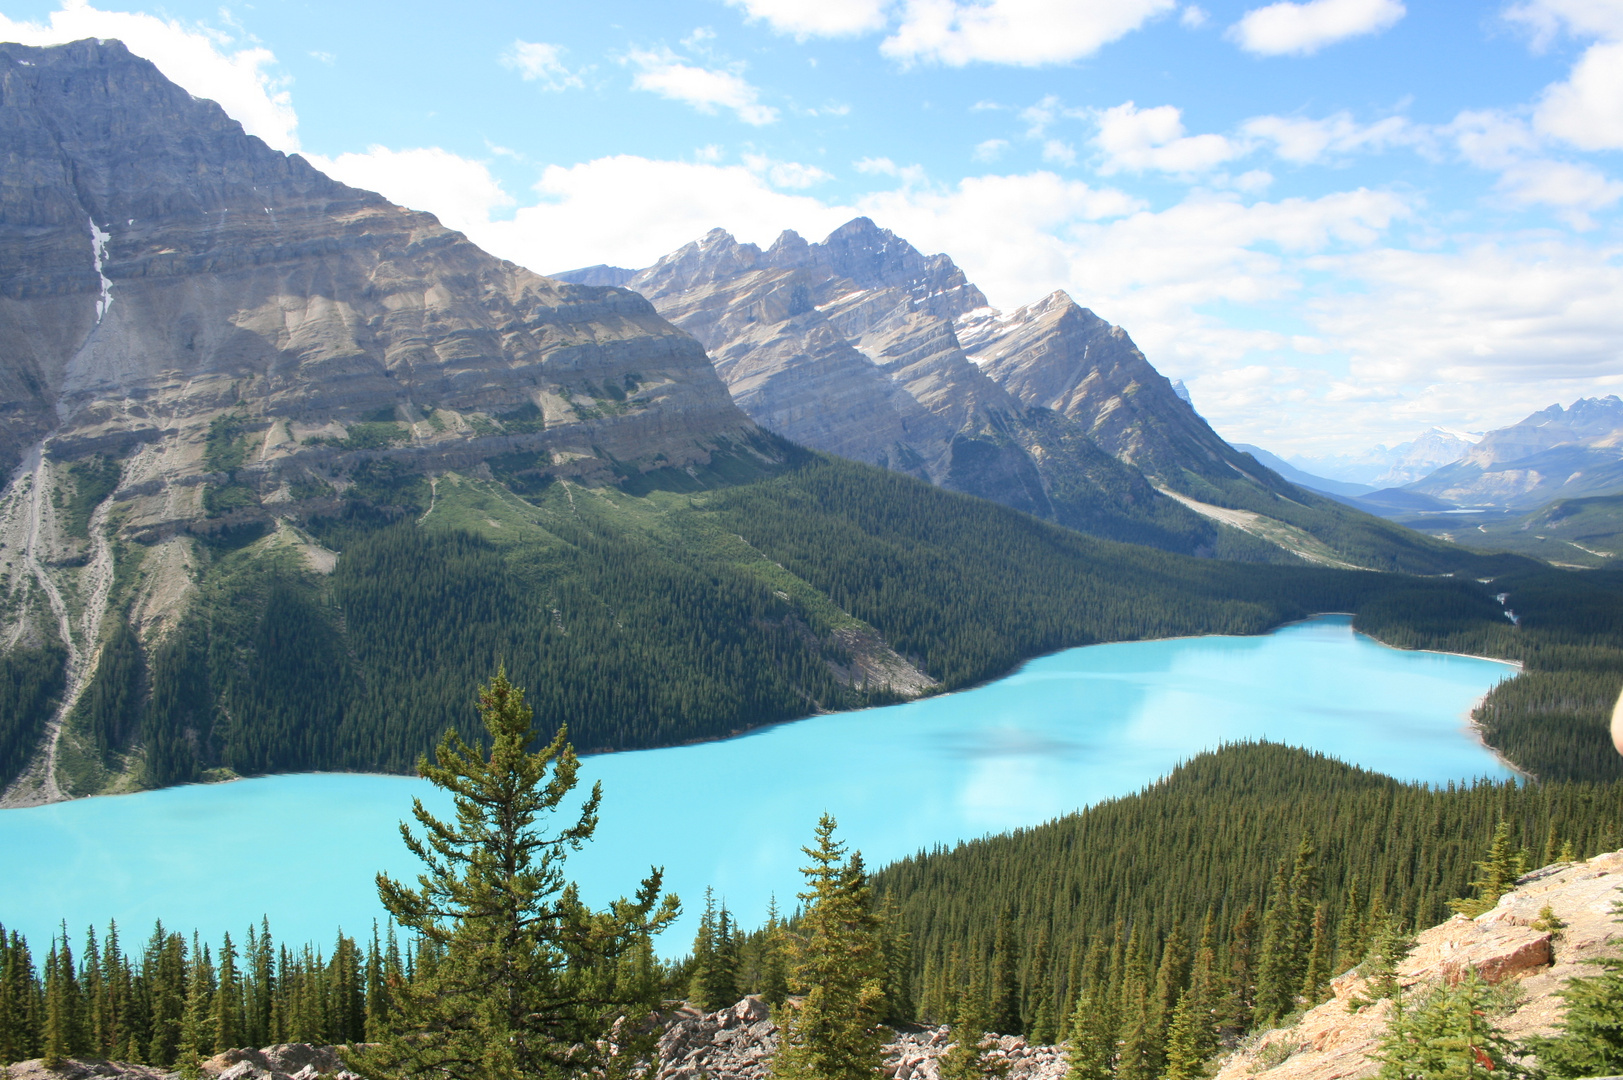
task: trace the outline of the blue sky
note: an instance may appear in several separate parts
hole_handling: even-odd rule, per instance
[[[40,44],[86,36],[119,37],[197,95],[213,98],[273,147],[303,154],[338,177],[437,215],[492,251],[543,272],[599,262],[641,267],[717,225],[763,245],[786,227],[815,238],[862,212],[927,250],[949,252],[1000,308],[1011,310],[1060,289],[1128,330],[1162,372],[1188,381],[1197,406],[1227,438],[1309,457],[1398,442],[1435,425],[1471,431],[1506,424],[1548,404],[1623,388],[1623,0],[1515,0],[1511,4],[1340,0],[1283,3],[1152,0],[627,0],[611,5],[528,3],[61,3],[0,0],[0,37]]]

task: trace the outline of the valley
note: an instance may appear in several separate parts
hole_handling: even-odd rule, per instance
[[[948,253],[926,254],[856,201],[818,241],[786,228],[766,246],[702,227],[649,265],[540,273],[486,251],[440,218],[336,179],[340,162],[259,135],[114,38],[60,44],[0,43],[0,1071],[30,1055],[33,1080],[277,1080],[271,1065],[306,1058],[346,1080],[592,1075],[704,1080],[703,1040],[727,1047],[722,1080],[999,1080],[1176,1080],[1263,1075],[1366,1075],[1406,993],[1461,993],[1427,963],[1516,926],[1555,964],[1560,920],[1522,902],[1558,887],[1598,905],[1623,843],[1623,763],[1612,734],[1623,681],[1623,400],[1590,396],[1482,434],[1437,429],[1371,457],[1322,460],[1338,481],[1251,444],[1229,444],[1122,327],[1049,284],[1000,309]],[[518,40],[500,65],[585,91],[548,45]],[[799,190],[834,174],[757,158],[734,172]],[[715,75],[752,131],[780,117],[738,88],[743,62]],[[853,1027],[844,1071],[816,1057],[817,1024]],[[1555,1030],[1547,972],[1517,1032]],[[650,73],[665,52],[629,55],[644,93],[677,85]],[[1260,169],[1221,184],[1208,209],[1235,206]],[[1173,358],[1217,342],[1203,309]],[[1612,940],[1593,910],[1581,920],[1585,956]],[[1075,166],[1078,152],[1050,139],[1042,161]],[[458,1065],[412,1057],[460,1040]],[[907,168],[864,157],[863,174]]]

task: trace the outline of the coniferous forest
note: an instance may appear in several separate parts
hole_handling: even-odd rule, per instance
[[[1442,789],[1406,784],[1305,751],[1262,742],[1203,754],[1143,791],[1040,826],[920,854],[872,873],[876,973],[883,983],[887,1023],[946,1022],[971,994],[991,1031],[1114,1047],[1097,1076],[1159,1076],[1174,1048],[1178,1004],[1192,993],[1210,1022],[1197,1033],[1204,1053],[1326,996],[1328,980],[1357,963],[1378,966],[1402,951],[1409,935],[1446,917],[1452,900],[1472,898],[1482,862],[1497,845],[1514,849],[1516,865],[1536,866],[1623,847],[1623,785],[1612,782],[1483,783]],[[417,936],[401,941],[391,925],[359,941],[339,933],[330,949],[277,943],[264,923],[216,944],[159,926],[131,947],[127,928],[86,929],[39,944],[9,934],[0,958],[0,1059],[21,1060],[47,1051],[174,1066],[229,1047],[287,1041],[338,1043],[372,1038],[389,1025],[403,983],[433,975],[441,946]],[[666,995],[713,1009],[752,992],[780,1002],[788,992],[793,940],[805,932],[799,911],[747,930],[707,898],[691,953],[675,963],[660,962],[646,947],[627,960]]]
[[[1612,757],[1590,753],[1603,739],[1603,699],[1623,683],[1623,634],[1616,622],[1623,575],[1602,570],[1578,577],[1519,558],[1463,554],[1456,576],[1428,577],[1199,559],[1089,537],[900,475],[788,447],[791,464],[771,476],[718,477],[710,488],[682,474],[686,489],[588,490],[557,482],[529,488],[522,472],[500,471],[511,483],[440,481],[384,473],[356,486],[340,513],[306,522],[302,533],[226,530],[200,543],[202,585],[177,630],[148,650],[122,620],[113,620],[94,680],[71,719],[66,773],[73,791],[93,794],[120,768],[146,787],[197,780],[215,768],[245,775],[313,768],[405,771],[447,724],[467,722],[459,709],[465,687],[502,662],[531,693],[544,725],[567,724],[584,750],[674,745],[828,710],[892,701],[890,689],[855,677],[852,651],[880,640],[947,691],[999,676],[1033,655],[1101,641],[1209,633],[1255,633],[1319,611],[1354,611],[1357,626],[1397,646],[1466,651],[1524,661],[1528,673],[1492,696],[1481,719],[1490,742],[1531,773],[1552,778],[1620,775]],[[11,653],[0,686],[18,705],[0,712],[0,781],[21,770],[60,686],[61,650]],[[289,537],[319,542],[338,554],[332,574],[314,573]],[[1507,590],[1520,623],[1513,625],[1494,596]],[[124,564],[139,566],[139,545],[128,545]]]

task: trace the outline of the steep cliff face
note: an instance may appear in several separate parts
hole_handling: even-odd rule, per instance
[[[1121,327],[1111,325],[1060,291],[1007,315],[979,311],[960,318],[956,329],[966,351],[994,380],[1024,404],[1049,408],[1079,423],[1096,443],[1119,459],[1178,489],[1184,472],[1223,478],[1243,476],[1268,490],[1286,491],[1289,486],[1225,443],[1145,357]]]
[[[214,103],[193,98],[116,41],[89,40],[47,49],[0,43],[0,467],[11,477],[0,500],[0,658],[21,650],[46,667],[65,655],[64,684],[50,718],[0,718],[0,781],[39,736],[47,750],[12,801],[61,797],[51,760],[59,735],[95,671],[117,605],[149,644],[179,626],[211,562],[193,539],[283,529],[287,521],[343,512],[346,493],[362,490],[382,522],[423,509],[394,497],[406,481],[453,471],[488,480],[493,463],[534,487],[567,477],[594,484],[709,467],[721,456],[767,468],[784,452],[733,404],[700,345],[632,291],[555,282],[488,255],[434,219],[341,184],[249,136]],[[308,565],[331,571],[333,553],[305,543]]]
[[[766,251],[717,230],[663,258],[628,281],[665,316],[703,341],[736,402],[761,425],[805,445],[904,472],[1094,533],[1189,552],[1212,552],[1221,530],[1156,492],[1140,473],[1104,450],[1068,417],[1018,400],[964,353],[953,320],[987,308],[984,296],[946,255],[926,256],[895,234],[859,217],[816,244],[787,231]],[[590,268],[563,276],[590,279],[600,272]]]
[[[210,102],[193,99],[119,44],[87,41],[50,50],[0,45],[0,120],[8,157],[0,205],[0,338],[7,344],[0,377],[9,393],[1,464],[12,467],[49,432],[58,455],[143,442],[167,455],[171,482],[188,471],[181,462],[215,416],[236,409],[267,430],[245,467],[259,488],[340,463],[318,433],[339,442],[357,421],[400,423],[388,455],[417,467],[470,461],[488,437],[573,460],[575,471],[607,470],[607,458],[684,463],[704,456],[703,440],[751,429],[714,378],[701,348],[630,292],[553,282],[485,254],[432,218],[336,183],[297,158],[270,151]],[[534,413],[522,434],[499,429],[502,414]]]

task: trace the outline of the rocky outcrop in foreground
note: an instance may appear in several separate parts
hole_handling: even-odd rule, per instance
[[[752,995],[729,1008],[705,1014],[686,1005],[662,1019],[667,1027],[658,1044],[660,1063],[656,1080],[766,1080],[778,1045],[778,1029],[771,1018],[769,1005]],[[258,1050],[230,1050],[200,1064],[206,1080],[361,1080],[345,1068],[341,1047],[316,1047],[305,1044],[283,1044]],[[947,1027],[897,1033],[884,1049],[883,1075],[890,1080],[939,1080],[939,1059],[950,1047]],[[67,1059],[53,1071],[35,1059],[11,1066],[8,1080],[180,1080],[180,1073],[130,1063]],[[1003,1036],[993,1053],[1009,1060],[1008,1080],[1062,1080],[1067,1069],[1062,1046],[1029,1046],[1023,1037]]]
[[[733,1007],[704,1015],[688,1008],[680,1011],[670,1023],[659,1044],[660,1065],[656,1080],[699,1080],[710,1077],[738,1080],[765,1080],[778,1047],[778,1029],[770,1017],[770,1009],[759,997],[746,997]],[[891,1080],[939,1080],[939,1058],[951,1047],[946,1026],[898,1033],[884,1048],[883,1075]],[[993,1052],[1009,1061],[1008,1080],[1061,1080],[1067,1070],[1063,1046],[1030,1046],[1023,1037],[1002,1036]]]
[[[1413,950],[1396,971],[1405,993],[1423,992],[1431,986],[1457,981],[1468,969],[1474,968],[1490,983],[1515,986],[1516,1008],[1498,1023],[1514,1039],[1553,1032],[1561,1016],[1562,1001],[1554,995],[1569,978],[1596,974],[1585,959],[1614,954],[1623,929],[1611,912],[1623,883],[1623,852],[1614,852],[1577,863],[1552,865],[1525,876],[1494,908],[1473,920],[1459,915],[1420,934]],[[1379,1062],[1370,1059],[1385,1034],[1394,1004],[1388,998],[1354,1009],[1354,998],[1367,997],[1370,987],[1355,969],[1332,982],[1333,998],[1306,1013],[1297,1024],[1266,1032],[1225,1060],[1215,1080],[1361,1080],[1379,1072]],[[1546,904],[1566,926],[1554,933],[1533,927]]]
[[[361,1080],[348,1070],[339,1056],[341,1047],[316,1047],[306,1043],[276,1044],[262,1049],[233,1049],[200,1063],[200,1069],[205,1080],[315,1080],[319,1076],[335,1080]],[[11,1065],[7,1073],[9,1080],[178,1080],[180,1073],[149,1066],[113,1061],[66,1059],[55,1069],[47,1069],[39,1059]]]

